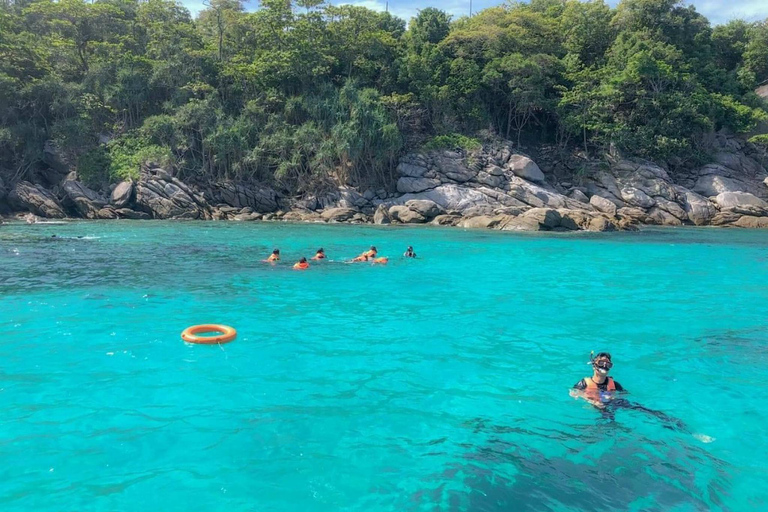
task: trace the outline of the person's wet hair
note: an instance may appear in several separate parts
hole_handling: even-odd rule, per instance
[[[306,257],[302,257],[300,260],[300,263],[306,263],[307,261]]]
[[[271,252],[274,254],[279,254],[280,250],[279,252],[279,249],[275,249]]]
[[[324,249],[322,248],[320,248],[315,252],[320,253],[324,253]]]
[[[608,361],[612,361],[611,356],[611,354],[606,352],[600,352],[595,356],[595,360],[604,358],[610,360]]]

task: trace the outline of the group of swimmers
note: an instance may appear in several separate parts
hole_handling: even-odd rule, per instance
[[[389,257],[379,257],[377,248],[371,245],[370,249],[349,261],[349,263],[364,262],[370,262],[374,264],[385,264],[389,262]],[[298,262],[293,265],[293,268],[297,270],[305,270],[309,268],[309,263],[306,257],[302,257]],[[275,263],[280,261],[280,250],[276,248],[268,258],[264,261],[268,263]],[[314,261],[319,261],[327,259],[325,252],[323,248],[319,248],[316,252],[315,256],[310,259]],[[408,246],[403,256],[407,258],[417,258],[412,246]]]

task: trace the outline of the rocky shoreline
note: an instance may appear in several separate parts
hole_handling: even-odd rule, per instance
[[[80,182],[75,171],[47,180],[48,186],[21,180],[8,190],[0,180],[0,205],[5,213],[26,215],[31,221],[37,218],[134,219],[185,219],[250,221],[269,220],[390,224],[430,224],[517,231],[603,231],[633,229],[640,225],[703,225],[768,228],[768,173],[756,149],[741,139],[719,135],[714,139],[716,161],[672,179],[665,169],[651,162],[628,159],[591,162],[579,172],[564,172],[555,165],[539,165],[528,156],[515,152],[509,144],[495,144],[476,151],[434,151],[404,155],[397,168],[396,191],[365,190],[343,187],[325,195],[300,198],[285,197],[264,184],[230,181],[207,183],[183,182],[166,169],[151,165],[142,169],[139,181],[126,181],[98,192]]]

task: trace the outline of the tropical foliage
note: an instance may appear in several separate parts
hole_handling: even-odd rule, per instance
[[[670,0],[624,0],[614,9],[599,1],[547,0],[505,4],[456,21],[443,11],[427,7],[409,22],[357,6],[333,6],[321,0],[261,0],[259,11],[247,12],[239,0],[211,0],[195,20],[179,3],[167,0],[4,0],[0,5],[0,175],[13,183],[44,164],[46,141],[54,141],[64,159],[76,166],[83,179],[96,184],[135,176],[141,164],[151,161],[172,165],[187,179],[260,179],[297,194],[336,184],[371,185],[391,182],[398,155],[413,145],[476,147],[478,134],[494,134],[521,144],[556,143],[592,154],[608,148],[682,165],[706,158],[705,135],[714,130],[748,131],[766,116],[766,105],[752,91],[768,77],[768,22],[750,23],[738,20],[714,27],[692,7]]]

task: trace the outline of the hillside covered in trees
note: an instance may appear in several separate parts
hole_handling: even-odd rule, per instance
[[[30,177],[46,163],[50,146],[88,184],[100,186],[137,175],[141,163],[152,161],[173,167],[181,179],[261,181],[294,195],[342,184],[367,186],[391,183],[399,156],[416,147],[472,146],[485,137],[502,137],[524,146],[549,144],[595,156],[610,148],[632,155],[666,162],[671,169],[700,164],[708,159],[705,135],[717,130],[745,133],[766,117],[767,104],[752,91],[768,77],[768,22],[751,23],[735,20],[715,27],[694,9],[670,0],[624,0],[614,9],[599,1],[549,0],[504,4],[455,21],[440,9],[426,8],[410,22],[360,7],[334,6],[320,0],[261,0],[261,9],[248,13],[238,0],[212,0],[195,20],[179,3],[166,0],[5,0],[0,5],[0,177],[8,185]]]

